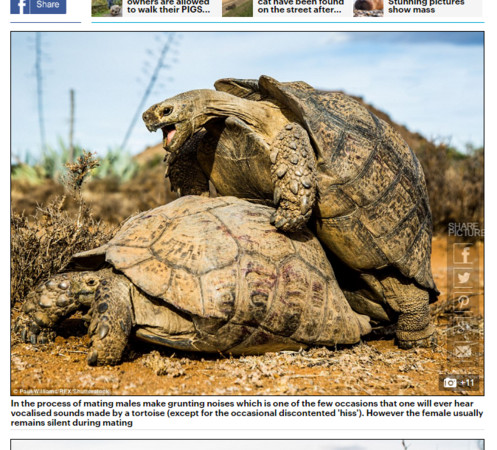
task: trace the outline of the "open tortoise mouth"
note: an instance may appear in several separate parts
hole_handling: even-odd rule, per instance
[[[172,144],[177,131],[175,124],[166,125],[161,128],[163,135],[163,147],[165,151],[165,155],[163,161],[165,164],[165,176],[167,179],[170,173],[171,167],[177,158],[179,154],[179,148],[175,148]]]
[[[174,137],[177,132],[176,126],[174,125],[167,125],[161,128],[163,135],[163,147],[166,153],[163,160],[166,166],[165,175],[166,179],[169,175],[171,166],[177,158],[180,149],[175,149],[172,145]]]
[[[173,123],[172,125],[167,125],[161,128],[161,129],[163,133],[163,148],[167,150],[169,146],[170,146],[175,134],[176,134],[176,127]]]

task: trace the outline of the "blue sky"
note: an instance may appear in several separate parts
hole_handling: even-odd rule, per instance
[[[282,81],[303,80],[318,88],[343,91],[364,97],[366,101],[389,114],[396,121],[430,138],[447,142],[463,150],[466,142],[480,147],[483,143],[483,34],[478,32],[255,32],[186,32],[175,35],[174,55],[169,53],[166,63],[171,67],[162,69],[157,86],[146,102],[147,106],[186,90],[212,87],[215,80],[225,77],[254,78],[266,74]],[[56,148],[59,136],[67,141],[69,129],[69,89],[76,91],[76,114],[75,141],[84,148],[101,154],[120,145],[142,97],[166,34],[150,32],[43,32],[42,37],[43,100],[47,143]],[[12,36],[12,148],[12,154],[22,156],[27,151],[39,155],[40,143],[37,109],[34,32],[14,32]],[[161,141],[160,134],[150,134],[139,120],[133,131],[127,149],[134,154]]]

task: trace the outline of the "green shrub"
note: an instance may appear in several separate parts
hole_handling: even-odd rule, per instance
[[[49,146],[42,156],[36,161],[29,152],[26,157],[26,161],[20,162],[12,166],[11,174],[12,180],[26,180],[33,184],[40,184],[46,179],[51,179],[56,181],[60,181],[66,169],[66,164],[70,158],[70,149],[60,138],[57,149]],[[92,176],[98,179],[103,179],[109,177],[115,178],[121,182],[129,181],[138,171],[138,165],[129,153],[118,148],[109,149],[107,153],[99,158],[99,165],[97,169],[93,171]],[[75,160],[84,154],[83,147],[75,146],[73,152]]]

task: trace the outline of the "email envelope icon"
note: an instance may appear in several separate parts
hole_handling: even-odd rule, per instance
[[[470,345],[455,345],[454,348],[454,356],[458,358],[469,358],[472,356],[472,352],[471,347]]]

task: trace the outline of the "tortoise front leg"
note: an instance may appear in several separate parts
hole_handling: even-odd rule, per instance
[[[24,342],[38,343],[42,344],[52,341],[56,335],[54,328],[63,320],[79,310],[87,309],[92,295],[92,287],[96,285],[97,281],[93,272],[80,272],[78,273],[66,273],[56,275],[29,294],[14,327],[14,331],[19,334]]]
[[[91,318],[89,333],[91,342],[87,360],[89,365],[114,365],[120,362],[125,348],[128,342],[133,324],[132,296],[133,286],[124,276],[110,273],[107,277],[103,278],[95,294],[95,300],[90,310]]]
[[[316,162],[315,155],[306,130],[296,122],[287,125],[280,132],[272,143],[270,156],[271,162],[271,175],[274,188],[274,205],[278,208],[271,218],[271,223],[281,230],[287,232],[296,231],[302,228],[310,218],[316,198]]]

